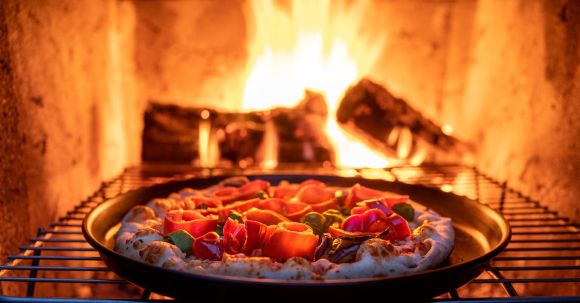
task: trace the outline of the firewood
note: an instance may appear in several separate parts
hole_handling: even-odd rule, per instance
[[[395,97],[384,87],[367,79],[362,79],[355,85],[349,88],[340,102],[336,117],[340,125],[348,132],[359,138],[367,145],[389,157],[411,159],[415,156],[423,156],[430,161],[456,161],[464,158],[469,149],[466,145],[455,138],[445,134],[438,125],[426,118],[402,99]]]

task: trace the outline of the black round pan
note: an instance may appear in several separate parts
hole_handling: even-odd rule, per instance
[[[115,233],[124,214],[136,205],[145,203],[154,198],[165,197],[186,187],[201,189],[215,184],[228,176],[192,179],[167,183],[133,191],[100,204],[83,221],[83,232],[88,242],[99,251],[103,260],[115,273],[133,283],[157,293],[189,301],[211,302],[236,300],[236,302],[258,301],[281,302],[299,302],[303,300],[323,302],[356,302],[378,298],[382,301],[395,300],[421,300],[445,293],[466,283],[478,276],[493,257],[497,255],[507,244],[510,238],[510,228],[504,219],[491,209],[470,199],[421,186],[370,179],[315,175],[252,175],[250,179],[264,179],[276,184],[283,179],[294,183],[313,178],[334,186],[351,186],[357,183],[367,187],[409,195],[414,200],[452,219],[456,233],[455,246],[448,260],[438,268],[410,275],[397,277],[319,281],[289,281],[195,274],[165,269],[128,258],[114,251]]]

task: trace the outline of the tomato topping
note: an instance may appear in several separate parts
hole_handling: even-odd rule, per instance
[[[246,219],[251,220],[257,221],[267,225],[275,225],[281,222],[289,221],[287,218],[271,210],[263,210],[255,208],[251,208],[253,209],[248,210],[245,214]]]
[[[208,232],[200,237],[196,238],[193,244],[192,248],[194,256],[200,259],[221,260],[223,255],[223,248],[219,236],[216,232]]]
[[[312,204],[316,204],[327,201],[334,198],[334,193],[328,191],[325,187],[318,184],[309,184],[302,187],[301,188],[297,195],[298,200],[305,203]]]
[[[235,254],[241,251],[245,244],[246,243],[247,235],[245,224],[239,222],[230,218],[228,218],[225,223],[223,229],[223,235],[224,233],[223,242],[223,246],[226,252],[231,254]]]
[[[382,195],[382,193],[378,191],[362,186],[357,183],[350,190],[345,200],[344,205],[345,208],[349,208],[353,207],[357,203],[361,201],[366,200],[380,198]]]
[[[254,249],[257,249],[262,247],[267,230],[267,226],[264,224],[257,221],[250,220],[246,220],[245,225],[247,237],[245,244],[243,247],[242,252],[247,255],[250,255]]]
[[[223,218],[227,218],[228,215],[231,210],[233,210],[237,211],[241,213],[245,212],[254,207],[257,207],[260,203],[261,199],[256,198],[248,200],[232,203],[219,209],[218,208],[219,215]]]
[[[313,259],[318,240],[318,236],[316,236],[308,225],[295,222],[282,222],[273,229],[269,227],[268,230],[270,234],[265,243],[262,251],[264,255],[275,259],[284,260],[293,257],[303,257],[309,260]]]
[[[164,220],[164,235],[168,234],[178,230],[184,230],[196,238],[216,229],[217,225],[217,219],[210,219],[203,216],[196,211],[190,210],[175,210],[167,213],[167,214]]]
[[[352,236],[361,235],[378,236],[386,230],[389,229],[388,233],[385,233],[381,238],[388,240],[403,240],[412,234],[408,223],[404,218],[397,214],[392,214],[388,217],[381,211],[377,209],[370,209],[361,214],[349,216],[342,224],[340,229],[329,227],[329,232],[332,236],[347,235]]]
[[[261,209],[271,210],[280,214],[294,221],[298,220],[308,212],[312,211],[312,207],[306,203],[296,202],[286,202],[285,200],[277,198],[270,198],[261,201],[258,207]]]

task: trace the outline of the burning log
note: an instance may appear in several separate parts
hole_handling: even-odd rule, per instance
[[[457,161],[467,155],[468,147],[456,139],[444,133],[441,128],[414,109],[403,100],[394,96],[382,86],[367,79],[363,79],[357,84],[349,88],[341,102],[337,111],[337,120],[345,130],[358,137],[368,145],[388,156],[403,159],[408,159],[417,164],[426,159],[432,161]]]
[[[189,108],[152,102],[145,113],[142,156],[144,161],[189,163],[196,161],[205,166],[213,166],[226,162],[242,166],[260,165],[267,161],[278,163],[293,163],[300,162],[321,163],[334,160],[334,153],[332,147],[323,131],[327,115],[326,104],[322,95],[306,91],[304,100],[293,108],[276,108],[269,111],[241,112],[224,112],[203,108]]]

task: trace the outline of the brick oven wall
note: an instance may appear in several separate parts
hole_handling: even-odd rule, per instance
[[[40,226],[46,226],[98,188],[101,181],[119,173],[125,166],[138,160],[139,150],[141,111],[133,87],[131,66],[124,63],[132,48],[131,16],[131,3],[111,1],[28,1],[8,0],[0,2],[0,182],[0,260],[4,260],[7,254],[16,252],[19,245],[24,245]],[[115,19],[116,13],[123,13],[124,18]]]

